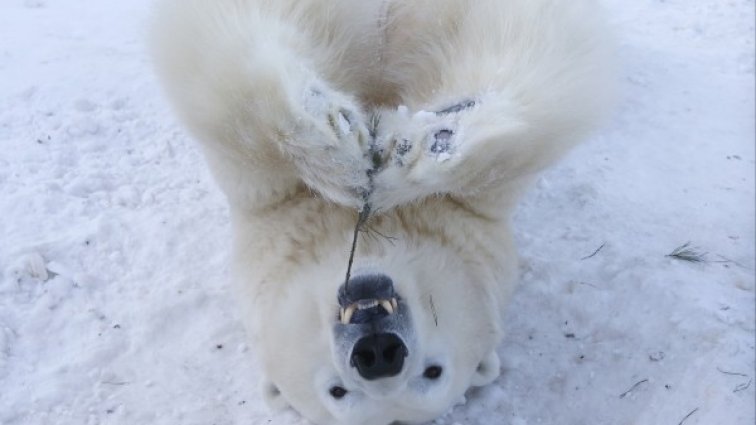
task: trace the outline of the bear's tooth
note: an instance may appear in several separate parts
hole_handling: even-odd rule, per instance
[[[390,314],[392,314],[394,313],[394,309],[391,302],[388,300],[381,300],[380,303],[383,308]]]
[[[349,324],[353,315],[355,311],[356,307],[355,305],[350,305],[352,306],[347,307],[342,316],[342,324]]]
[[[361,310],[366,310],[375,307],[379,304],[377,300],[370,300],[368,301],[360,301],[356,304],[358,309]]]
[[[390,301],[392,306],[393,306],[393,309],[396,310],[398,309],[398,302],[396,298],[392,298]]]

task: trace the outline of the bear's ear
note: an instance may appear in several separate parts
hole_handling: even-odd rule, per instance
[[[475,387],[488,385],[490,383],[498,377],[500,373],[500,360],[495,350],[494,350],[479,364],[472,378],[471,386],[477,386]]]
[[[263,379],[261,387],[263,398],[265,402],[271,410],[276,411],[282,410],[289,406],[285,399],[276,385],[267,379]]]

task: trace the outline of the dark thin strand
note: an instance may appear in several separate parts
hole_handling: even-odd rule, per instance
[[[723,374],[735,376],[745,377],[749,377],[749,375],[743,373],[735,372],[730,372],[717,367],[716,369],[721,373]]]
[[[581,258],[581,260],[586,260],[591,258],[595,256],[605,247],[606,243],[604,243],[596,249],[593,253],[585,257]]]
[[[717,263],[733,264],[739,267],[744,269],[748,269],[749,268],[741,264],[736,261],[730,259],[719,254],[717,254],[717,256],[722,259],[720,260],[712,261],[710,262]]]
[[[678,247],[672,252],[665,257],[668,257],[684,261],[695,263],[704,263],[708,262],[706,258],[707,252],[700,252],[698,248],[691,246],[691,242],[688,242]]]
[[[366,233],[372,236],[377,240],[378,240],[378,238],[374,236],[376,235],[390,243],[393,246],[397,238],[392,236],[387,235],[375,229],[375,227],[367,226],[365,229],[365,233]]]
[[[649,381],[647,378],[636,383],[629,389],[620,395],[619,398],[623,398],[627,395],[633,391],[642,384],[645,383],[647,383]]]
[[[370,214],[370,205],[366,203],[360,212],[355,228],[349,258],[345,281],[345,291],[348,295],[348,288],[349,282],[351,275],[351,271],[356,250],[357,242],[359,234],[362,230],[362,228],[366,222]]]
[[[696,408],[685,416],[679,423],[678,425],[683,425],[684,422],[699,410],[699,408]]]
[[[358,240],[359,233],[364,230],[363,228],[367,222],[371,212],[371,206],[369,200],[373,190],[373,177],[382,165],[380,159],[380,151],[376,143],[378,135],[378,128],[381,118],[380,113],[375,113],[370,116],[369,129],[370,143],[368,151],[368,156],[372,163],[372,168],[367,170],[368,184],[367,191],[362,194],[364,203],[358,217],[353,236],[345,279],[345,293],[348,293],[350,277]]]
[[[746,383],[742,383],[736,386],[734,390],[733,389],[733,393],[735,393],[746,390],[746,389],[750,388],[751,384],[753,380],[752,379],[748,379],[750,380]]]
[[[429,298],[430,302],[430,306],[434,320],[435,326],[438,327],[438,319],[434,303],[432,293]]]

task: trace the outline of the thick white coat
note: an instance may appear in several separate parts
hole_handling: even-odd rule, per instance
[[[159,7],[152,38],[158,72],[181,118],[200,142],[213,172],[230,203],[234,235],[234,267],[245,319],[267,376],[264,393],[274,406],[290,405],[318,424],[387,424],[396,420],[414,422],[429,420],[446,411],[471,386],[487,384],[499,374],[495,348],[501,337],[501,316],[516,282],[516,255],[507,221],[518,194],[535,173],[557,158],[594,126],[610,99],[606,34],[592,0],[274,0],[164,0]],[[333,360],[331,327],[337,316],[336,292],[344,277],[356,213],[368,191],[375,214],[358,246],[355,271],[373,270],[390,275],[410,307],[419,349],[408,360],[409,377],[382,390],[352,382]],[[420,375],[429,361],[444,363],[444,378],[429,386]],[[346,397],[336,401],[327,391],[335,383],[350,388]],[[470,99],[476,105],[450,114],[435,113]],[[382,164],[371,182],[371,144]],[[437,143],[439,133],[449,136],[440,149]]]

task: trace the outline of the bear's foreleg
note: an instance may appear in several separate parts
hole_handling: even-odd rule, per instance
[[[433,196],[449,194],[463,198],[476,196],[496,188],[504,181],[517,179],[541,162],[545,153],[539,150],[538,133],[521,120],[505,96],[490,94],[484,96],[465,98],[457,103],[431,111],[410,112],[407,108],[382,112],[376,143],[383,164],[374,177],[374,191],[371,197],[372,207],[377,210],[385,210],[395,206]]]
[[[253,2],[166,1],[159,10],[153,33],[153,51],[157,68],[170,96],[184,120],[204,145],[211,167],[232,204],[244,210],[263,208],[297,194],[303,183],[310,190],[329,200],[359,209],[369,186],[367,172],[371,165],[367,155],[369,136],[362,113],[354,98],[335,89],[317,65],[324,48],[291,23]]]

